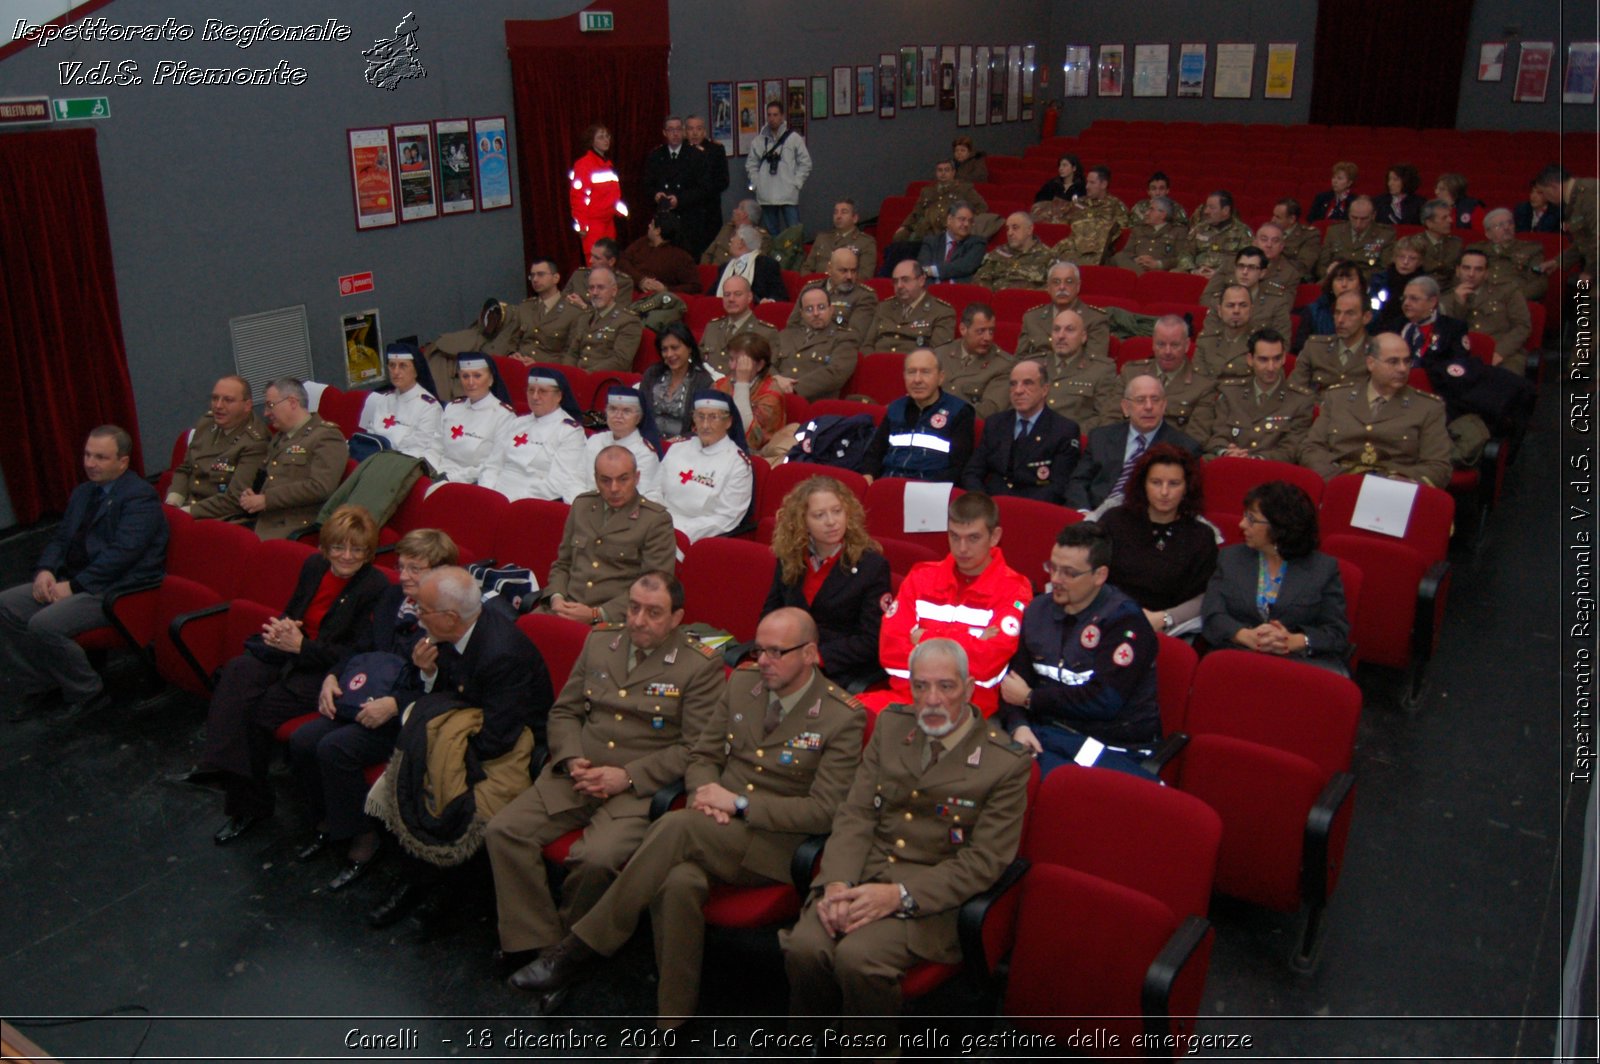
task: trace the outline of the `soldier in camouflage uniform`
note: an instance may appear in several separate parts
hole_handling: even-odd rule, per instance
[[[970,183],[956,179],[954,164],[951,160],[941,160],[935,167],[935,183],[923,188],[909,216],[893,236],[895,241],[919,241],[926,237],[941,234],[951,207],[957,201],[966,202],[977,214],[987,210],[987,204]]]
[[[1053,249],[1056,259],[1083,265],[1098,265],[1103,264],[1115,239],[1130,222],[1125,204],[1109,193],[1110,170],[1103,166],[1089,168],[1086,174],[1086,195],[1072,203],[1065,220],[1071,224],[1071,233]]]
[[[1006,219],[1007,243],[988,253],[973,279],[973,283],[992,288],[1044,289],[1048,269],[1054,261],[1051,249],[1035,238],[1033,221],[1026,212],[1015,212]]]
[[[1185,255],[1180,260],[1179,269],[1208,276],[1230,263],[1234,254],[1251,243],[1252,231],[1234,215],[1234,202],[1230,193],[1219,190],[1207,197],[1203,208],[1204,218],[1190,228]]]

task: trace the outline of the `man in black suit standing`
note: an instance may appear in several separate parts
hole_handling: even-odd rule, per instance
[[[1089,433],[1087,449],[1077,465],[1067,487],[1067,504],[1092,513],[1091,517],[1122,498],[1122,490],[1138,459],[1156,443],[1169,443],[1191,453],[1199,453],[1201,446],[1190,437],[1165,422],[1166,398],[1162,383],[1154,376],[1140,375],[1127,381],[1121,406],[1126,421],[1098,427]]]
[[[697,260],[719,231],[722,224],[721,196],[730,185],[727,151],[719,142],[709,138],[706,118],[692,114],[685,121],[688,146],[701,154],[705,167],[705,197],[687,239],[696,247],[689,248]]]
[[[985,418],[982,439],[964,471],[960,484],[967,491],[982,491],[992,496],[1013,495],[1066,505],[1067,484],[1080,458],[1080,429],[1076,422],[1051,410],[1045,402],[1047,391],[1044,367],[1037,361],[1029,359],[1016,362],[1009,374],[1009,408]]]
[[[644,166],[644,179],[646,195],[653,204],[655,213],[665,210],[673,211],[684,224],[679,237],[679,244],[687,251],[698,237],[702,211],[707,195],[706,155],[685,145],[685,125],[682,117],[671,115],[666,118],[663,128],[664,143],[648,153]]]
[[[74,636],[106,624],[104,602],[107,595],[161,582],[169,532],[155,489],[129,469],[132,443],[129,433],[114,424],[93,428],[84,446],[83,463],[88,480],[72,491],[63,520],[38,560],[34,581],[0,592],[0,668],[24,711],[55,689],[71,709],[96,708],[104,699],[103,685]]]

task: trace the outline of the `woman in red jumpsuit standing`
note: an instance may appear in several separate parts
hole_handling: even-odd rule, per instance
[[[582,139],[587,150],[574,164],[569,172],[571,209],[575,228],[582,240],[584,260],[588,260],[594,241],[603,238],[616,238],[613,214],[628,216],[628,209],[620,195],[620,178],[610,158],[612,136],[608,128],[598,124],[588,127]]]

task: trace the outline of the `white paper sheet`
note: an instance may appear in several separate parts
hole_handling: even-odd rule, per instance
[[[1398,538],[1404,537],[1419,486],[1415,483],[1368,475],[1363,480],[1350,522],[1352,527],[1365,529]]]
[[[943,532],[947,530],[947,513],[953,485],[949,483],[936,483],[915,481],[905,484],[903,500],[903,531],[907,533],[926,532]]]

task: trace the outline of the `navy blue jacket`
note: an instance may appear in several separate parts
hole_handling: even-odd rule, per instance
[[[74,591],[100,595],[162,581],[169,533],[161,502],[152,486],[130,470],[109,485],[109,491],[102,494],[102,486],[89,482],[79,485],[71,494],[64,519],[41,555],[35,571],[49,570],[59,579],[68,579]],[[70,544],[86,521],[89,527],[85,546],[90,564],[80,572],[70,573],[64,569]]]
[[[948,232],[943,231],[924,238],[917,256],[918,262],[925,267],[933,267],[936,282],[969,283],[981,265],[986,253],[986,243],[981,237],[971,236],[957,242],[953,258],[947,262],[945,256]]]
[[[1037,416],[1028,435],[1021,439],[1014,439],[1018,414],[1012,409],[1003,410],[985,419],[984,433],[961,478],[961,486],[967,491],[982,491],[992,496],[1011,495],[1066,505],[1067,485],[1080,457],[1080,429],[1076,422],[1044,406]]]
[[[967,401],[941,390],[933,404],[919,410],[908,396],[902,396],[890,404],[869,445],[861,466],[861,472],[874,477],[891,477],[955,483],[965,469],[973,448],[975,410]]]
[[[1110,495],[1121,472],[1129,438],[1130,424],[1124,421],[1095,428],[1088,435],[1088,446],[1079,461],[1069,482],[1067,493],[1067,505],[1086,510],[1096,508]],[[1163,421],[1146,447],[1167,443],[1193,454],[1199,453],[1200,445],[1180,430]]]

